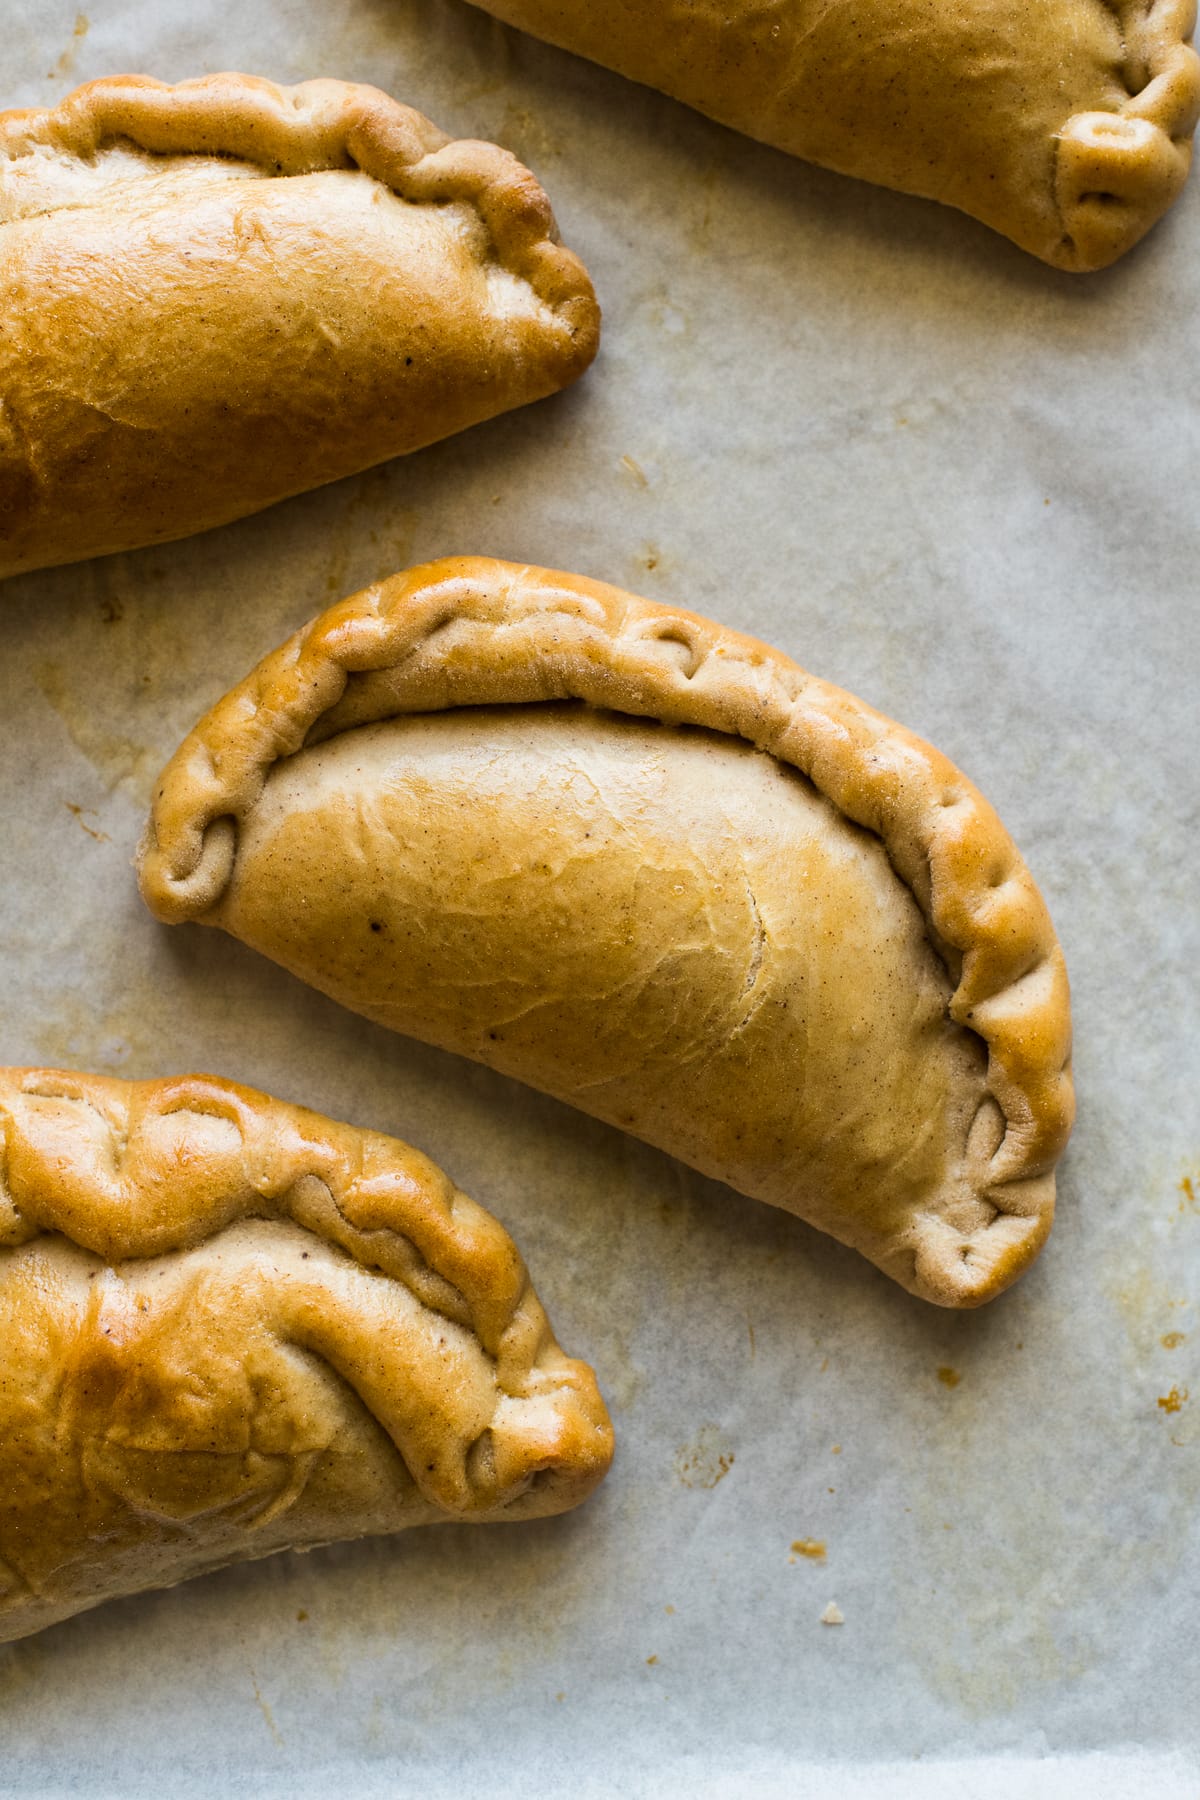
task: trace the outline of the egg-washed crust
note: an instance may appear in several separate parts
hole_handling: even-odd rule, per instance
[[[560,391],[584,374],[599,346],[600,313],[586,269],[558,240],[550,203],[535,177],[510,153],[490,143],[450,140],[418,113],[372,88],[319,79],[290,90],[244,75],[219,75],[170,87],[138,75],[89,83],[52,110],[0,115],[0,282],[6,315],[0,335],[0,577],[173,540],[228,523]]]
[[[341,1123],[216,1077],[196,1075],[141,1082],[57,1070],[0,1068],[0,1275],[6,1254],[52,1232],[112,1266],[194,1250],[246,1220],[286,1221],[341,1252],[383,1282],[402,1282],[419,1306],[472,1332],[494,1375],[496,1404],[547,1395],[556,1403],[554,1446],[512,1444],[511,1412],[505,1425],[504,1486],[498,1490],[496,1458],[473,1456],[474,1432],[448,1456],[443,1442],[405,1460],[423,1498],[450,1516],[474,1520],[549,1515],[578,1504],[602,1478],[612,1458],[612,1431],[590,1367],[566,1357],[556,1342],[520,1255],[508,1233],[424,1155],[396,1139]],[[379,1344],[380,1365],[386,1366],[388,1346]]]
[[[559,244],[551,205],[536,178],[510,152],[485,141],[451,139],[421,114],[374,87],[321,78],[286,89],[262,78],[223,72],[172,86],[139,74],[108,77],[81,86],[52,109],[0,113],[0,162],[12,163],[49,149],[88,160],[107,146],[123,141],[155,156],[222,156],[258,165],[266,174],[288,177],[328,170],[360,170],[413,204],[437,205],[457,201],[473,204],[486,227],[497,263],[526,281],[543,303],[579,323],[581,372],[594,353],[599,313],[583,264]]]
[[[678,608],[663,606],[583,578],[476,558],[454,558],[393,577],[332,608],[263,662],[201,721],[164,770],[139,858],[141,893],[156,916],[171,923],[204,917],[219,901],[233,871],[239,821],[254,808],[272,764],[310,744],[387,717],[469,706],[580,700],[598,708],[731,734],[796,769],[845,816],[880,839],[896,876],[910,889],[955,987],[948,1014],[986,1045],[988,1089],[1006,1124],[979,1195],[997,1210],[990,1223],[967,1235],[926,1213],[893,1274],[914,1291],[942,1305],[978,1305],[1006,1287],[1038,1252],[1053,1219],[1055,1166],[1073,1120],[1068,984],[1063,957],[1043,900],[989,803],[942,754],[851,695],[807,673],[779,651]]]
[[[1196,23],[1196,0],[1094,0],[1113,21],[1120,42],[1113,66],[1097,63],[1096,107],[1066,115],[1045,148],[1049,188],[1046,218],[989,217],[986,209],[963,206],[1043,260],[1068,272],[1090,272],[1106,267],[1130,249],[1172,205],[1187,180],[1200,102],[1200,61],[1189,42]],[[936,155],[930,155],[924,180],[898,179],[886,170],[846,166],[842,158],[803,151],[757,121],[762,109],[756,83],[770,78],[770,53],[749,55],[750,76],[741,66],[749,37],[761,24],[764,9],[780,20],[771,27],[773,42],[800,39],[804,31],[785,6],[767,9],[740,0],[718,14],[731,42],[719,92],[699,109],[749,135],[851,175],[954,204],[960,203],[938,190]],[[569,7],[556,0],[474,0],[475,4],[509,24],[637,78],[640,74],[636,30],[628,53],[610,0],[577,0]],[[686,102],[687,27],[679,26],[664,52],[682,80],[665,80],[660,65],[643,79]],[[970,8],[964,9],[963,54],[972,55]],[[653,54],[663,56],[663,43],[653,41]],[[1064,38],[1071,23],[1063,8]]]

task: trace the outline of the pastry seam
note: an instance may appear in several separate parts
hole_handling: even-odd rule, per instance
[[[398,1224],[358,1226],[348,1214],[365,1172],[355,1154],[369,1142],[394,1150],[393,1166],[428,1203],[423,1225],[444,1253],[464,1252],[468,1246],[454,1230],[453,1217],[461,1193],[444,1173],[423,1158],[420,1177],[405,1168],[406,1158],[415,1154],[397,1141],[349,1126],[320,1135],[321,1117],[207,1075],[166,1078],[158,1082],[110,1084],[126,1091],[136,1113],[118,1122],[104,1106],[95,1079],[44,1069],[0,1069],[0,1200],[8,1206],[16,1233],[0,1237],[0,1247],[20,1247],[45,1234],[59,1234],[81,1249],[111,1263],[139,1261],[193,1250],[238,1223],[283,1221],[312,1234],[364,1270],[400,1281],[420,1308],[473,1330],[487,1359],[498,1366],[501,1351],[495,1326],[480,1317],[469,1296],[436,1267],[411,1233]],[[123,1186],[129,1147],[146,1118],[168,1119],[181,1113],[227,1121],[237,1128],[245,1160],[242,1187],[235,1204],[206,1221],[200,1234],[188,1229],[196,1220],[186,1209],[187,1184],[176,1175],[175,1191],[183,1190],[184,1207],[173,1231],[162,1228],[144,1236],[136,1219],[121,1220],[116,1231],[83,1238],[61,1221],[49,1222],[22,1206],[7,1177],[8,1143],[6,1126],[11,1094],[34,1100],[62,1100],[86,1106],[105,1127],[113,1180]],[[439,1306],[420,1292],[403,1269],[387,1270],[371,1256],[372,1241],[383,1238],[407,1247],[417,1263],[452,1290],[462,1304],[461,1313]],[[320,1183],[349,1240],[325,1239],[293,1211],[295,1189],[307,1179]],[[518,1259],[519,1288],[506,1281],[507,1258],[476,1238],[468,1247],[473,1259],[491,1261],[485,1280],[489,1288],[508,1287],[504,1324],[512,1324],[531,1288],[528,1272]],[[311,1155],[282,1159],[274,1170],[264,1166],[265,1151],[254,1143],[255,1128],[268,1122],[272,1114],[304,1128],[296,1143]],[[400,1190],[393,1190],[396,1209],[404,1202]],[[198,1191],[205,1171],[197,1166]]]
[[[997,1211],[991,1222],[955,1239],[956,1253],[968,1262],[977,1238],[1008,1217],[1048,1221],[1053,1198],[1042,1189],[1071,1129],[1069,994],[1063,957],[1045,907],[1015,847],[989,805],[946,757],[852,696],[807,673],[776,650],[698,617],[575,577],[462,557],[394,577],[337,606],[266,659],[195,728],[163,774],[139,858],[142,893],[154,914],[171,922],[200,917],[216,905],[233,869],[237,821],[255,805],[272,763],[345,728],[408,712],[434,712],[461,706],[575,698],[614,711],[696,724],[744,739],[797,769],[843,814],[879,838],[898,880],[912,893],[936,951],[962,958],[947,1015],[982,1040],[987,1050],[986,1093],[1003,1114],[1005,1130],[978,1191]],[[339,722],[338,709],[353,679],[388,672],[393,699]]]
[[[1127,98],[1114,110],[1099,108],[1070,115],[1055,138],[1052,187],[1061,236],[1052,260],[1069,269],[1090,271],[1106,266],[1130,248],[1170,206],[1186,182],[1192,154],[1191,140],[1200,112],[1200,61],[1189,42],[1196,20],[1196,0],[1100,0],[1120,29],[1122,58],[1117,74]]]
[[[589,284],[575,255],[559,246],[552,209],[536,178],[507,150],[480,140],[452,139],[414,109],[369,86],[321,79],[286,89],[257,77],[228,72],[171,85],[143,76],[108,77],[83,85],[57,107],[0,114],[0,164],[15,162],[36,146],[58,147],[87,160],[107,144],[123,140],[152,155],[226,157],[255,164],[274,177],[357,168],[410,203],[432,205],[458,201],[472,203],[485,229],[492,260],[526,281],[541,301],[558,312],[581,300],[592,306]]]
[[[478,1446],[491,1434],[505,1399],[530,1399],[547,1377],[555,1387],[574,1388],[570,1362],[557,1346],[521,1255],[497,1219],[471,1203],[477,1219],[454,1226],[455,1203],[466,1198],[440,1169],[399,1140],[330,1120],[213,1076],[197,1075],[134,1083],[49,1069],[0,1069],[0,1205],[9,1216],[0,1222],[0,1258],[55,1235],[111,1268],[191,1252],[246,1222],[284,1223],[374,1278],[399,1282],[422,1312],[466,1328],[493,1374],[494,1400],[491,1418],[461,1450],[468,1494],[476,1492],[472,1471]],[[10,1175],[12,1099],[16,1096],[85,1105],[105,1129],[110,1168],[101,1168],[93,1140],[77,1131],[67,1133],[74,1159],[66,1167],[67,1182],[85,1188],[89,1181],[122,1183],[124,1157],[148,1120],[200,1114],[232,1123],[239,1134],[239,1185],[223,1196],[233,1201],[197,1224],[193,1198],[205,1195],[206,1162],[176,1163],[171,1189],[177,1204],[176,1230],[139,1236],[139,1223],[112,1207],[115,1229],[82,1234],[49,1203],[38,1213],[38,1184],[64,1183],[63,1138],[59,1134],[49,1149],[36,1139],[36,1127],[22,1132],[23,1148],[34,1157],[24,1211]],[[343,1209],[361,1187],[391,1168],[402,1178],[387,1197],[393,1208],[421,1207],[421,1237],[435,1239],[445,1261],[469,1257],[481,1296],[473,1299],[429,1260],[421,1246],[401,1225],[359,1227]],[[370,1259],[370,1239],[385,1235],[406,1244],[434,1275],[462,1295],[464,1318],[432,1304],[402,1273]],[[296,1189],[309,1176],[320,1182],[347,1229],[347,1239],[325,1236],[294,1201]],[[303,1336],[289,1340],[364,1404],[388,1439],[392,1436],[347,1375]],[[541,1474],[537,1471],[489,1515],[519,1503]],[[282,1154],[273,1155],[272,1127],[286,1123],[291,1141]],[[382,1153],[379,1166],[368,1170],[363,1154],[369,1147]],[[450,1515],[469,1512],[438,1497],[434,1503]],[[402,1457],[420,1493],[425,1491],[421,1472]],[[547,1350],[563,1359],[558,1369],[543,1362]]]

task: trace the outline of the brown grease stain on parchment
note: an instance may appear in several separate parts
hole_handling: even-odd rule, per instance
[[[60,719],[72,743],[91,764],[111,792],[127,781],[140,801],[148,805],[161,762],[160,754],[129,736],[110,729],[94,706],[95,679],[89,670],[70,670],[63,664],[44,660],[36,663],[33,673],[37,688]]]
[[[1100,1600],[1110,1591],[1114,1612],[1135,1605],[1143,1572],[1162,1578],[1186,1557],[1200,1491],[1200,1408],[1190,1399],[1186,1345],[1194,1338],[1180,1234],[1200,1231],[1183,1176],[1147,1183],[1147,1226],[1135,1239],[1114,1240],[1097,1270],[1099,1284],[1125,1328],[1125,1341],[1101,1330],[1082,1338],[1048,1292],[1019,1333],[1045,1372],[1045,1404],[1062,1411],[1063,1459],[1026,1482],[1006,1483],[991,1509],[980,1505],[979,1486],[1007,1370],[1018,1346],[1007,1340],[1001,1311],[993,1350],[987,1350],[992,1318],[956,1322],[954,1358],[936,1369],[943,1389],[935,1402],[903,1394],[902,1408],[923,1414],[901,1436],[914,1443],[914,1470],[905,1485],[915,1526],[937,1572],[932,1596],[915,1582],[897,1598],[896,1625],[932,1687],[972,1717],[993,1717],[1025,1705],[1041,1688],[1066,1686],[1115,1658]],[[1075,1389],[1127,1474],[1106,1505],[1063,1505],[1059,1492],[1090,1426],[1076,1420]],[[1138,1522],[1139,1497],[1147,1499],[1145,1527]],[[940,1557],[932,1546],[939,1533],[946,1547]],[[1019,1306],[1019,1295],[998,1305]]]
[[[96,843],[112,842],[110,835],[87,821],[98,816],[94,809],[69,801],[64,803],[68,812],[74,817],[81,830]]]
[[[568,1515],[527,1526],[426,1526],[366,1545],[360,1554],[338,1557],[338,1567],[322,1569],[320,1554],[305,1568],[306,1622],[293,1641],[296,1650],[318,1665],[325,1684],[334,1693],[353,1683],[358,1703],[372,1663],[371,1642],[420,1632],[423,1612],[444,1623],[458,1613],[472,1620],[470,1645],[446,1655],[451,1642],[441,1635],[421,1672],[422,1719],[444,1715],[461,1702],[464,1661],[469,1657],[474,1679],[491,1693],[527,1687],[533,1676],[546,1676],[583,1627],[594,1592],[595,1575],[575,1538],[587,1520]],[[394,1697],[386,1692],[372,1698],[365,1736],[375,1749],[385,1749],[405,1720],[394,1717]]]
[[[148,804],[163,758],[160,747],[152,747],[154,716],[160,690],[178,682],[181,669],[188,668],[190,643],[197,629],[185,596],[164,591],[156,571],[136,558],[107,558],[84,566],[75,578],[69,603],[63,605],[52,632],[42,639],[51,653],[31,660],[34,684],[65,730],[71,742],[93,768],[110,794],[125,787],[139,809]],[[137,728],[145,720],[145,734]]]
[[[339,485],[340,506],[329,511],[323,543],[326,557],[325,594],[327,603],[335,603],[373,581],[384,579],[408,567],[419,521],[416,508],[398,506],[393,499],[394,483],[404,477],[394,462],[381,464]],[[368,550],[369,573],[363,574],[364,550]],[[262,654],[274,647],[264,644]]]
[[[539,165],[561,157],[562,145],[546,126],[545,120],[533,112],[510,101],[505,107],[502,121],[496,131],[496,141],[509,150],[537,175]]]
[[[827,1555],[827,1541],[811,1538],[794,1539],[791,1545],[788,1560],[790,1564],[794,1564],[800,1558],[813,1562],[825,1562]]]
[[[162,1053],[163,1018],[155,1002],[162,997],[149,993],[126,995],[117,1006],[97,1011],[94,997],[61,990],[54,1015],[41,1017],[33,1026],[32,1039],[43,1067],[95,1069],[120,1075],[129,1066],[148,1072]]]
[[[1053,1297],[1045,1293],[1032,1320],[1016,1295],[974,1314],[920,1315],[897,1356],[898,1378],[889,1388],[898,1454],[894,1472],[902,1505],[891,1526],[891,1556],[873,1572],[880,1585],[878,1618],[898,1654],[918,1668],[922,1684],[966,1718],[982,1720],[1019,1712],[1038,1694],[1076,1682],[1109,1653],[1096,1637],[1092,1611],[1077,1619],[1072,1609],[1076,1572],[1102,1562],[1104,1521],[1078,1515],[1054,1498],[1067,1456],[1032,1480],[1015,1478],[1007,1446],[1021,1438],[1022,1397],[1056,1356],[1059,1367],[1047,1397],[1070,1421],[1074,1358],[1067,1317],[1052,1315]],[[957,1385],[937,1380],[938,1368],[954,1369]],[[854,1477],[845,1469],[839,1490],[849,1492]],[[1039,1362],[1030,1363],[1027,1346],[1032,1339]]]
[[[1200,1411],[1191,1401],[1191,1385],[1200,1375],[1193,1348],[1196,1299],[1187,1275],[1200,1255],[1200,1207],[1197,1203],[1197,1177],[1190,1166],[1147,1184],[1150,1191],[1166,1195],[1166,1207],[1156,1207],[1147,1220],[1156,1228],[1143,1233],[1136,1258],[1119,1255],[1107,1267],[1105,1285],[1127,1332],[1125,1365],[1135,1378],[1147,1417],[1156,1416],[1171,1446],[1180,1451],[1200,1444]],[[1200,1495],[1200,1479],[1188,1458],[1170,1474],[1172,1493],[1187,1488],[1191,1505]]]
[[[284,1749],[284,1740],[278,1728],[272,1711],[263,1697],[258,1679],[252,1666],[250,1673],[255,1700],[262,1714],[268,1730],[273,1741],[277,1748]]]
[[[64,78],[73,72],[80,47],[90,28],[90,19],[81,11],[76,16],[71,39],[46,78],[52,80]]]
[[[718,1424],[706,1423],[699,1430],[694,1441],[678,1447],[675,1458],[676,1475],[683,1486],[695,1489],[713,1489],[725,1478],[735,1463],[735,1454]]]

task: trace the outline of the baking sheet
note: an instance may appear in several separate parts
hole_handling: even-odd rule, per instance
[[[529,162],[550,190],[565,239],[587,259],[607,314],[601,359],[578,389],[408,459],[189,542],[11,581],[0,636],[2,1061],[61,1064],[136,1076],[205,1068],[415,1141],[506,1222],[522,1247],[562,1342],[596,1364],[619,1436],[607,1485],[575,1516],[518,1528],[446,1528],[262,1564],[114,1605],[0,1652],[0,1792],[37,1793],[860,1795],[1196,1794],[1200,1776],[1198,1687],[1200,1095],[1195,473],[1200,442],[1200,187],[1114,272],[1075,280],[1051,272],[958,215],[805,168],[447,0],[91,5],[2,0],[5,104],[49,104],[83,79],[132,69],[172,80],[233,66],[288,82],[323,74],[376,82],[459,134],[495,137]],[[929,737],[964,767],[998,807],[1050,901],[1074,982],[1080,1122],[1061,1174],[1059,1222],[1044,1257],[1014,1291],[977,1315],[924,1307],[844,1248],[496,1075],[367,1026],[216,933],[158,928],[139,906],[130,867],[154,775],[194,719],[269,648],[329,601],[409,563],[461,550],[573,569],[698,609],[768,639]]]

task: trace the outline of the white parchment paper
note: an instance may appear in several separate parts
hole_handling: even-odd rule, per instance
[[[964,218],[791,163],[613,76],[502,29],[458,0],[86,0],[2,0],[4,105],[49,103],[90,77],[133,69],[170,79],[234,67],[289,82],[323,74],[375,82],[460,134],[498,138],[540,175],[606,306],[605,348],[579,388],[411,458],[184,544],[14,580],[0,595],[0,1059],[146,1076],[204,1068],[415,1141],[514,1231],[564,1344],[596,1364],[620,1439],[611,1479],[579,1514],[529,1527],[438,1530],[258,1565],[106,1608],[0,1652],[0,1788],[4,1793],[579,1795],[1195,1795],[1200,1779],[1197,1631],[1200,1462],[1200,892],[1195,561],[1200,404],[1200,187],[1114,272],[1075,280],[1049,271]],[[1080,1110],[1050,1248],[1019,1287],[982,1313],[957,1316],[926,1307],[834,1243],[500,1077],[364,1025],[217,933],[158,928],[137,901],[130,866],[154,775],[193,720],[268,649],[331,600],[412,562],[455,551],[498,554],[606,578],[756,633],[920,731],[960,763],[998,807],[1049,899],[1073,973]]]

